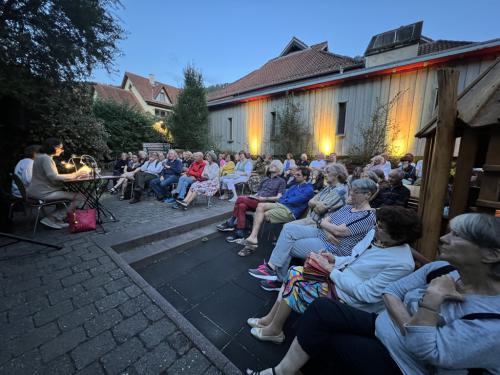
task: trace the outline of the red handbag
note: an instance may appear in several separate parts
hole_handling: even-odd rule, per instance
[[[69,225],[69,229],[70,233],[76,233],[94,230],[96,229],[96,210],[92,208],[88,209],[76,209],[72,211],[68,211],[67,216]]]

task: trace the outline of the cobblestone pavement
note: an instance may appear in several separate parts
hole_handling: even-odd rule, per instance
[[[0,374],[155,374],[164,372],[170,374],[202,374],[237,373],[237,369],[201,335],[111,249],[103,244],[126,238],[128,233],[136,233],[142,229],[151,231],[209,216],[215,211],[228,210],[227,204],[220,202],[209,211],[202,204],[187,212],[172,209],[151,199],[132,206],[125,202],[119,202],[113,197],[105,197],[104,202],[119,218],[121,222],[105,224],[106,234],[93,232],[70,235],[65,230],[53,231],[40,228],[36,239],[64,245],[62,251],[25,243],[18,243],[0,249],[0,333],[1,337],[0,356]],[[30,228],[24,221],[23,214],[18,213],[17,234],[27,234]],[[0,239],[4,245],[7,240]]]

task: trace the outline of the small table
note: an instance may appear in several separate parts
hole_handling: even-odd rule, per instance
[[[119,221],[111,211],[100,202],[100,198],[105,191],[109,182],[121,178],[118,176],[97,176],[95,177],[79,178],[65,181],[64,184],[68,191],[82,194],[85,198],[84,206],[87,205],[91,208],[96,209],[97,215],[96,219],[98,224],[102,224],[106,222],[101,217],[106,217],[109,219],[107,222],[115,222]]]

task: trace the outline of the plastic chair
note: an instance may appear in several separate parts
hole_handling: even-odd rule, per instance
[[[47,201],[40,199],[33,199],[28,197],[27,195],[25,186],[21,179],[16,174],[12,174],[12,177],[21,194],[23,203],[26,206],[32,209],[35,208],[37,209],[37,213],[33,232],[33,236],[35,236],[39,219],[40,217],[40,212],[46,207],[51,206],[55,206],[59,204],[63,204],[66,208],[68,207],[67,203],[71,201],[67,200]]]

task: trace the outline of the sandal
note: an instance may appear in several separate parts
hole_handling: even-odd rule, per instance
[[[250,369],[246,369],[246,375],[260,375],[262,371],[255,371]],[[273,375],[277,375],[276,374],[274,366],[272,369],[271,367],[272,373]]]
[[[248,256],[252,254],[256,251],[256,247],[252,247],[246,246],[236,254],[240,255],[238,256],[244,257]]]
[[[250,242],[246,239],[243,238],[235,242],[241,245],[243,245],[251,247],[256,249],[258,247],[258,243],[256,243]]]
[[[283,332],[280,332],[280,334],[273,336],[262,335],[262,328],[252,328],[250,332],[251,332],[252,336],[261,341],[266,341],[271,342],[276,344],[280,344],[284,342],[285,340],[285,336]]]

